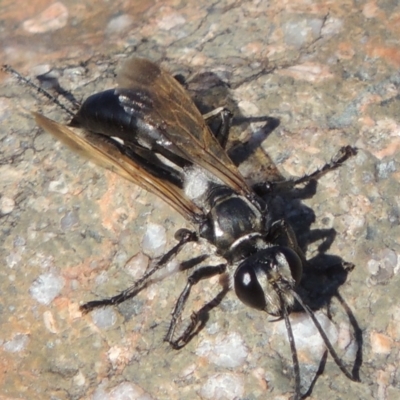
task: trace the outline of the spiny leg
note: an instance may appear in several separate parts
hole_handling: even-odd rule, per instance
[[[176,327],[185,305],[190,294],[191,288],[200,281],[225,272],[227,267],[227,264],[220,264],[216,266],[208,266],[202,267],[192,273],[189,277],[185,287],[178,299],[174,308],[169,328],[164,340],[170,344],[173,348],[178,349],[182,347],[188,342],[184,341],[189,337],[191,332],[186,329],[183,335],[175,340],[173,338]],[[192,314],[192,321],[189,327],[193,330],[197,323],[196,314]]]
[[[297,179],[293,181],[293,185],[297,185],[299,184],[308,182],[313,179],[317,180],[326,173],[335,169],[339,167],[348,159],[353,156],[357,154],[357,149],[348,145],[341,148],[338,152],[332,159],[331,161],[327,163],[320,169],[308,175],[306,175],[301,178]]]
[[[165,266],[173,257],[177,255],[185,244],[192,241],[197,241],[197,234],[185,229],[180,229],[174,236],[180,241],[174,247],[161,257],[161,259],[136,282],[130,287],[119,294],[110,298],[103,299],[101,300],[91,301],[80,306],[80,310],[86,313],[94,309],[95,308],[119,304],[134,296],[149,285],[150,281],[149,278],[156,272]]]
[[[278,285],[274,284],[273,286],[280,299],[281,305],[282,315],[284,319],[290,345],[294,370],[295,380],[295,391],[294,400],[299,400],[307,397],[309,391],[304,395],[301,394],[300,370],[296,347],[292,328],[290,322],[288,312],[282,294],[281,290]],[[351,374],[344,365],[343,363],[334,349],[330,341],[322,327],[312,311],[303,301],[299,295],[292,289],[288,288],[293,296],[303,308],[311,319],[319,332],[329,352],[340,369],[347,378],[356,382],[360,381],[358,376]]]
[[[208,319],[208,315],[209,311],[219,305],[229,290],[230,290],[229,285],[226,285],[211,301],[206,304],[198,311],[194,311],[190,317],[190,323],[183,332],[178,338],[174,340],[174,344],[173,348],[177,350],[182,348],[191,341],[193,337],[197,335],[204,327]]]
[[[351,380],[356,382],[360,381],[358,377],[351,374],[347,369],[339,357],[322,327],[311,309],[306,305],[298,294],[294,290],[290,290],[293,296],[306,312],[313,322],[322,338],[329,352],[337,365],[346,377]]]
[[[294,371],[295,379],[295,393],[294,400],[298,400],[302,399],[301,390],[300,369],[299,364],[296,347],[293,332],[289,318],[288,311],[284,303],[283,299],[282,294],[276,286],[276,290],[279,296],[281,304],[283,316],[284,319],[291,351]]]
[[[343,146],[338,152],[332,159],[331,161],[327,163],[321,168],[315,171],[300,178],[296,179],[289,179],[284,181],[270,182],[261,183],[254,188],[256,191],[263,195],[267,195],[272,193],[275,191],[289,190],[300,184],[307,183],[313,180],[318,180],[322,176],[329,172],[334,170],[338,168],[347,160],[351,157],[357,154],[357,148],[350,146]]]

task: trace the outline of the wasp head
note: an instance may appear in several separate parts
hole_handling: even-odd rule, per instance
[[[253,308],[264,311],[275,316],[281,316],[283,307],[290,309],[294,303],[294,298],[292,294],[294,287],[299,283],[302,273],[302,264],[300,259],[296,252],[288,247],[280,246],[274,246],[261,250],[242,261],[236,270],[234,277],[234,283],[235,291],[239,299],[245,304]]]

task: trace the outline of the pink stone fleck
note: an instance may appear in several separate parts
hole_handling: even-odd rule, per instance
[[[69,13],[67,9],[64,4],[60,2],[56,2],[40,13],[31,19],[27,20],[23,23],[23,29],[31,33],[42,33],[50,31],[54,31],[62,28],[66,26]]]

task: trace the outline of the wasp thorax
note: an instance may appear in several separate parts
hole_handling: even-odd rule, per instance
[[[282,313],[282,307],[289,309],[293,306],[294,298],[291,291],[300,282],[302,271],[302,264],[298,255],[291,248],[280,246],[275,246],[260,251],[245,259],[238,267],[235,273],[234,280],[235,291],[239,299],[245,304],[249,306],[266,312],[272,315],[280,316]]]

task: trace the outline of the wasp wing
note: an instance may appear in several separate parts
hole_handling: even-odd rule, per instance
[[[236,142],[233,147],[228,150],[228,154],[238,168],[241,174],[246,180],[247,183],[252,187],[264,182],[276,182],[285,180],[270,156],[267,154],[258,141],[249,140],[248,142],[237,144]]]
[[[33,113],[36,123],[42,128],[54,136],[77,153],[96,163],[97,165],[110,170],[118,174],[124,178],[140,186],[144,189],[155,194],[165,201],[186,218],[192,221],[197,219],[202,213],[197,206],[184,196],[183,191],[175,185],[165,180],[157,179],[137,162],[125,154],[113,143],[112,139],[85,131],[73,130],[66,126],[49,119],[38,113]]]
[[[235,165],[216,139],[208,127],[199,111],[185,90],[172,75],[147,59],[139,58],[131,58],[125,62],[117,75],[117,79],[120,89],[124,91],[124,95],[129,97],[130,90],[133,96],[136,91],[145,92],[151,99],[152,107],[147,111],[147,118],[152,122],[168,141],[172,142],[176,153],[192,163],[200,166],[217,177],[228,186],[240,193],[250,194],[251,191]],[[125,107],[126,112],[130,111]],[[132,98],[133,103],[136,98]]]

